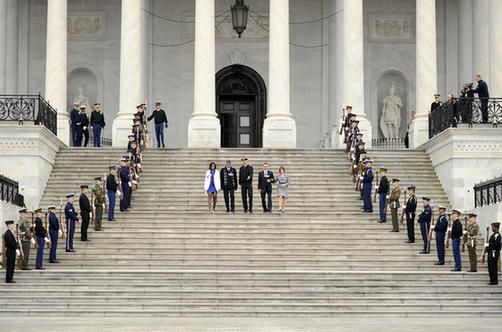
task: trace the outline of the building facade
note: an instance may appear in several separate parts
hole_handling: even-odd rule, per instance
[[[31,94],[41,92],[58,111],[59,136],[68,143],[68,111],[74,102],[89,104],[102,102],[107,124],[104,137],[113,138],[115,144],[122,144],[136,105],[143,102],[152,105],[154,100],[161,100],[169,118],[166,142],[171,147],[211,146],[236,147],[293,147],[306,148],[339,146],[338,133],[343,106],[352,104],[367,138],[404,137],[411,119],[411,111],[417,111],[417,117],[410,127],[412,146],[418,146],[427,140],[427,114],[433,94],[457,94],[464,82],[471,82],[477,72],[489,83],[491,95],[502,96],[502,33],[502,0],[246,0],[249,10],[248,25],[240,39],[233,29],[230,8],[234,0],[2,0],[0,4],[0,56],[0,92],[8,94]],[[398,132],[387,132],[384,124],[390,121],[398,127]]]

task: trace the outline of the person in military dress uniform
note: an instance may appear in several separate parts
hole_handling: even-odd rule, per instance
[[[80,213],[82,218],[81,229],[81,241],[88,241],[88,229],[90,221],[90,215],[92,212],[92,207],[88,197],[87,198],[88,185],[80,185],[81,193],[79,199],[79,205]]]
[[[73,193],[66,196],[67,202],[65,208],[65,219],[67,230],[66,235],[67,233],[66,242],[66,252],[76,252],[73,248],[73,241],[75,230],[76,224],[78,221],[78,215],[76,211],[73,204],[74,199],[74,195]]]
[[[440,94],[436,93],[435,95],[434,93],[434,102],[431,103],[431,106],[430,111],[433,112],[435,110],[443,104],[440,100]]]
[[[400,207],[400,198],[401,194],[400,185],[400,180],[396,178],[393,178],[391,184],[391,189],[389,201],[389,205],[391,210],[392,226],[393,227],[392,232],[399,232],[398,211]]]
[[[102,184],[102,179],[101,177],[97,177],[93,180],[95,180],[95,185],[92,190],[93,191],[95,212],[95,230],[97,231],[101,231],[102,229],[102,223],[103,207],[105,203],[105,195]]]
[[[452,248],[454,259],[455,265],[453,270],[452,268],[452,272],[457,272],[461,271],[461,257],[460,246],[461,238],[463,234],[463,229],[462,224],[459,219],[460,214],[462,213],[458,210],[454,209],[452,211],[452,225],[450,235],[451,233],[452,244]]]
[[[241,187],[241,193],[243,204],[244,213],[252,213],[253,201],[253,190],[252,186],[253,174],[253,167],[249,165],[248,157],[244,157],[241,159],[242,165],[239,171],[239,183]]]
[[[80,117],[82,128],[82,133],[84,141],[83,144],[84,147],[87,147],[89,140],[89,127],[90,123],[89,118],[86,112],[86,105],[81,105],[80,108]]]
[[[417,205],[417,199],[415,196],[415,187],[410,185],[407,189],[408,193],[408,199],[404,207],[403,206],[405,213],[406,217],[407,231],[408,239],[406,243],[415,243],[414,222]]]
[[[235,211],[235,198],[234,194],[238,187],[237,178],[237,172],[235,168],[233,168],[230,160],[226,160],[225,167],[223,167],[220,172],[221,188],[223,189],[224,197],[226,208],[226,212],[229,213],[229,212],[234,213]]]
[[[119,176],[121,189],[120,211],[122,212],[126,211],[128,207],[129,197],[129,193],[130,189],[129,184],[129,169],[127,165],[128,161],[128,159],[124,158],[120,160]]]
[[[34,210],[36,217],[34,223],[34,232],[37,250],[35,268],[38,270],[46,270],[43,266],[43,257],[47,233],[42,220],[43,216],[43,212],[41,208]]]
[[[439,215],[437,218],[436,223],[433,227],[434,232],[436,233],[436,245],[438,261],[434,265],[445,265],[445,239],[446,233],[448,229],[448,218],[446,214],[446,207],[440,205],[438,208]]]
[[[372,185],[374,177],[372,166],[373,166],[373,161],[371,160],[366,160],[366,170],[364,174],[364,176],[361,176],[361,180],[363,185],[363,193],[364,209],[363,207],[364,212],[368,213],[372,213],[373,211],[372,201],[371,199]]]
[[[7,229],[4,235],[5,242],[2,244],[5,246],[6,262],[6,273],[5,277],[6,283],[15,283],[13,278],[15,269],[16,256],[18,249],[19,251],[18,244],[14,235],[14,220],[8,220],[4,222],[6,223]]]
[[[491,224],[493,234],[490,237],[488,243],[485,248],[486,252],[488,256],[488,268],[490,279],[489,285],[498,285],[498,264],[500,256],[501,244],[502,244],[501,237],[500,232],[499,234],[500,223],[496,222]]]
[[[467,247],[469,255],[470,269],[468,272],[477,272],[477,257],[476,250],[477,240],[477,236],[479,232],[479,226],[476,219],[477,215],[470,212],[467,224],[467,228],[468,229],[464,230],[465,243]]]
[[[19,235],[20,237],[22,250],[24,258],[22,270],[30,270],[29,265],[30,250],[32,237],[32,223],[28,218],[27,209],[24,208],[19,211],[20,216],[19,227]]]
[[[421,234],[424,244],[423,250],[419,254],[430,254],[430,244],[428,235],[431,226],[432,210],[430,203],[431,198],[427,197],[422,197],[423,211],[419,215],[417,222],[420,224],[420,228]]]
[[[50,239],[51,245],[49,256],[49,263],[59,263],[59,260],[57,260],[57,250],[59,233],[61,232],[59,226],[59,220],[56,214],[55,206],[49,206],[48,209],[49,213],[48,215],[49,227],[49,231],[48,231]]]
[[[114,216],[116,200],[116,196],[117,190],[120,194],[120,191],[118,191],[118,184],[116,178],[117,170],[116,166],[111,165],[113,166],[109,166],[109,173],[106,180],[106,188],[108,199],[108,221],[113,221],[115,220]]]
[[[101,133],[105,126],[106,125],[103,112],[102,112],[100,103],[95,103],[94,106],[95,110],[91,112],[90,125],[93,130],[93,146],[96,147],[100,147],[101,145]]]
[[[387,201],[389,198],[389,194],[390,190],[389,183],[387,176],[386,177],[387,172],[387,168],[381,167],[379,171],[380,177],[380,183],[375,188],[378,194],[379,198],[379,223],[385,223],[387,220],[387,215],[386,211],[387,205]]]

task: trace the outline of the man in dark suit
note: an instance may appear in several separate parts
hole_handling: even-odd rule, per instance
[[[271,199],[272,191],[272,184],[275,180],[273,173],[269,171],[269,167],[268,163],[264,163],[262,171],[259,173],[258,182],[258,189],[260,190],[262,205],[264,213],[272,212],[272,197]]]
[[[87,231],[89,226],[90,220],[90,213],[92,212],[92,208],[89,200],[86,194],[87,194],[88,186],[86,185],[82,185],[80,186],[81,190],[81,194],[79,198],[79,203],[80,213],[82,218],[81,229],[81,241],[89,241]]]
[[[253,200],[252,187],[253,167],[249,165],[248,158],[245,157],[241,159],[242,165],[239,171],[239,184],[241,187],[241,194],[243,202],[244,213],[252,213],[252,202]]]
[[[234,193],[238,186],[237,181],[237,173],[236,169],[232,167],[230,160],[227,160],[224,168],[221,169],[220,174],[221,184],[221,188],[223,189],[226,208],[226,212],[229,213],[229,212],[234,213],[235,211],[235,198]]]
[[[477,85],[476,89],[472,90],[473,93],[477,93],[481,103],[482,120],[484,124],[488,122],[488,104],[489,92],[487,82],[483,81],[480,74],[476,74],[475,78]]]
[[[442,105],[442,102],[440,100],[440,94],[436,93],[435,95],[434,93],[434,101],[431,105],[430,111],[432,112],[436,110],[436,109]]]
[[[18,245],[15,238],[13,228],[14,230],[14,221],[8,220],[4,222],[8,228],[5,233],[4,238],[4,243],[6,250],[5,252],[6,256],[6,283],[16,283],[13,279],[14,271],[15,267],[16,253],[17,248],[18,250]]]

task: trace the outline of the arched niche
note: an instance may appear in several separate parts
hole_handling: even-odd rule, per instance
[[[86,104],[88,111],[92,110],[94,103],[97,102],[99,96],[98,91],[98,83],[96,75],[90,69],[81,67],[72,70],[68,75],[67,84],[67,104],[68,110],[72,108],[74,102],[78,102]]]

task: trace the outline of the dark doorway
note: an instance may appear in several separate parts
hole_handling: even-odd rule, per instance
[[[266,114],[266,88],[263,80],[257,72],[247,66],[239,65],[233,65],[222,69],[216,74],[216,106],[221,125],[221,146],[236,148],[242,147],[251,148],[262,146],[262,130],[263,124]]]

